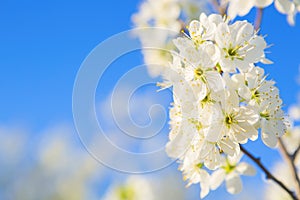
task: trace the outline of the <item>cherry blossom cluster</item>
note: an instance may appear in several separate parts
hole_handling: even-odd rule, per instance
[[[205,197],[210,190],[214,190],[225,180],[228,193],[236,194],[242,190],[240,175],[255,175],[255,170],[248,164],[240,161],[242,153],[239,145],[246,144],[249,140],[253,141],[257,140],[260,132],[262,141],[269,147],[276,147],[278,138],[286,132],[286,124],[282,108],[282,101],[279,96],[279,91],[275,86],[274,81],[268,80],[263,69],[256,65],[260,62],[266,64],[272,63],[265,56],[266,43],[263,37],[258,35],[252,24],[245,21],[238,21],[231,23],[215,13],[210,15],[201,14],[198,20],[193,20],[187,28],[187,32],[183,37],[179,37],[173,41],[179,52],[173,52],[173,60],[169,66],[169,70],[162,75],[166,81],[160,85],[164,87],[172,87],[174,101],[170,113],[170,129],[169,140],[166,149],[169,156],[178,159],[181,164],[180,168],[189,184],[199,183],[201,187],[201,198]]]
[[[225,5],[228,4],[228,16],[232,19],[234,19],[237,15],[240,16],[244,16],[249,13],[249,12],[253,7],[262,8],[268,7],[270,5],[274,2],[275,7],[280,13],[285,14],[287,15],[287,19],[290,25],[294,25],[295,23],[295,17],[298,12],[300,12],[300,1],[298,0],[246,0],[248,1],[242,0],[224,0],[223,2],[223,6],[227,6]]]

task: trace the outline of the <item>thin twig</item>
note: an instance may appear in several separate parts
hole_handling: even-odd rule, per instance
[[[280,181],[275,177],[274,176],[261,162],[260,158],[257,158],[255,157],[242,146],[240,146],[242,152],[246,155],[252,160],[256,163],[256,165],[260,167],[262,171],[266,174],[266,178],[269,179],[273,180],[276,183],[283,189],[291,196],[293,200],[299,200],[297,196],[295,195],[293,191],[292,191]]]
[[[255,21],[255,25],[254,26],[256,31],[258,31],[260,28],[262,22],[263,12],[263,8],[257,8],[256,13]]]
[[[295,186],[296,193],[298,198],[300,198],[300,184],[299,175],[298,177],[296,166],[295,167],[293,156],[289,154],[281,138],[279,138],[279,148],[281,153],[283,157],[286,161],[288,163],[289,167],[291,170],[295,179],[296,187]]]

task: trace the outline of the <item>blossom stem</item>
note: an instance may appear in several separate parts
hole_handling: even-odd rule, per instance
[[[257,8],[256,13],[255,21],[255,25],[254,26],[256,31],[258,31],[260,28],[262,21],[263,12],[263,8]]]
[[[211,0],[212,5],[215,10],[218,11],[220,15],[224,16],[226,13],[226,7],[220,5],[218,1],[219,0]]]
[[[299,200],[299,198],[295,195],[296,194],[292,191],[285,185],[274,176],[261,162],[260,158],[258,158],[254,156],[249,152],[242,146],[240,144],[240,148],[243,153],[248,156],[251,160],[255,162],[258,167],[266,174],[266,178],[272,180],[276,183],[283,189],[291,196],[293,200]]]
[[[298,176],[296,167],[294,163],[294,160],[293,155],[290,155],[287,150],[281,138],[279,138],[279,148],[281,153],[283,157],[286,161],[288,164],[290,169],[293,174],[294,179],[295,177],[296,188],[295,186],[296,193],[298,198],[300,198],[300,183],[299,176]]]

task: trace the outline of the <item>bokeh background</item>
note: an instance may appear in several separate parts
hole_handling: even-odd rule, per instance
[[[0,4],[0,166],[0,199],[6,200],[83,199],[103,199],[110,192],[133,176],[146,182],[158,199],[196,199],[199,195],[199,185],[186,189],[176,163],[159,171],[138,175],[121,173],[97,162],[86,150],[80,141],[73,122],[72,107],[72,94],[74,81],[81,64],[89,53],[101,42],[113,35],[132,28],[131,15],[137,11],[141,0],[121,1],[71,1],[67,0],[61,1],[33,1],[2,0]],[[264,66],[269,76],[277,82],[286,110],[289,106],[298,102],[300,53],[300,20],[298,15],[295,28],[288,25],[285,17],[277,12],[272,5],[265,9],[260,33],[266,36],[266,40],[271,46],[267,55],[275,64]],[[143,55],[138,51],[124,56],[113,63],[104,76],[95,96],[98,119],[105,124],[105,132],[117,146],[137,152],[153,148],[162,148],[168,139],[168,123],[155,137],[154,142],[141,146],[141,140],[130,141],[113,121],[110,104],[110,99],[114,86],[122,75],[134,67],[143,63]],[[144,125],[161,119],[159,114],[152,113],[150,118],[148,112],[152,105],[159,104],[167,111],[172,100],[170,91],[157,92],[155,85],[149,85],[136,90],[128,104],[122,101],[122,94],[120,93],[118,106],[130,106],[131,117],[137,124]],[[206,199],[254,199],[262,199],[265,185],[265,178],[259,170],[256,176],[243,178],[244,189],[241,194],[233,196],[227,193],[224,186],[209,195]],[[260,155],[262,159],[269,167],[280,158],[277,152],[264,146],[259,140],[247,145],[255,155]],[[116,114],[124,124],[132,122],[121,108]],[[252,10],[245,18],[253,22],[256,10]],[[117,155],[107,151],[106,156],[118,159]],[[130,81],[121,85],[125,90]],[[105,150],[105,145],[99,141],[99,145]],[[132,165],[140,164],[131,159]],[[149,160],[149,165],[156,160]],[[143,73],[147,76],[146,68]]]

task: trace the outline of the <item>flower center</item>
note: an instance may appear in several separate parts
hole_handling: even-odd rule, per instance
[[[195,69],[194,72],[196,78],[199,79],[203,76],[203,70],[202,69],[198,67],[198,68]]]
[[[198,163],[196,166],[197,168],[202,169],[204,165],[203,163]]]
[[[208,93],[205,97],[200,103],[201,103],[202,108],[207,104],[211,103],[215,103],[215,102],[211,97],[210,93]]]
[[[118,192],[117,190],[118,195],[121,200],[131,200],[135,199],[135,196],[133,188],[126,186],[120,186],[122,187],[118,188]]]
[[[237,123],[237,122],[235,118],[235,114],[233,113],[229,114],[228,113],[225,117],[225,121],[224,119],[225,125],[228,127],[226,128],[230,128],[231,125]]]
[[[241,60],[243,60],[243,56],[239,54],[238,50],[243,46],[236,46],[235,48],[231,47],[228,49],[225,48],[223,49],[226,53],[225,58],[230,58],[232,60],[236,59]]]
[[[261,117],[266,119],[267,120],[271,119],[270,118],[270,114],[266,111],[262,112],[260,114]]]
[[[204,74],[204,70],[201,69],[201,67],[199,67],[195,69],[194,72],[194,79],[197,80],[202,80],[203,83],[207,83],[207,81]]]
[[[255,90],[253,90],[252,93],[252,99],[253,99],[258,103],[260,103],[260,95],[259,91]]]
[[[222,167],[225,171],[226,174],[228,174],[235,170],[236,166],[237,165],[232,165],[227,161],[226,160],[226,165]]]
[[[227,115],[225,118],[225,122],[227,125],[231,125],[233,122],[233,116],[231,115]]]
[[[231,56],[236,56],[237,54],[237,50],[232,48],[231,47],[228,51],[228,55]]]

